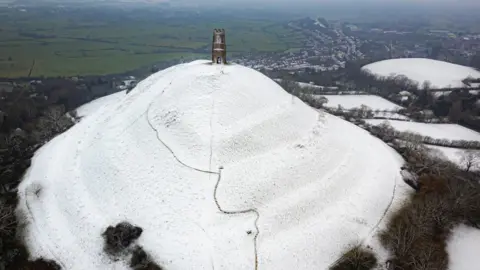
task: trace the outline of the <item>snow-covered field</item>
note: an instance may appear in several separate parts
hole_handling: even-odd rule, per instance
[[[168,269],[255,269],[255,259],[258,254],[258,269],[327,269],[350,244],[371,241],[374,233],[384,222],[390,206],[399,204],[401,191],[408,189],[400,178],[399,169],[403,161],[392,149],[360,128],[331,115],[316,111],[284,91],[274,82],[260,73],[238,65],[221,66],[207,65],[208,61],[197,61],[165,69],[144,80],[129,94],[115,97],[99,106],[94,106],[82,113],[86,116],[71,129],[53,139],[36,153],[32,165],[19,188],[19,208],[27,214],[26,238],[33,258],[41,256],[58,261],[64,269],[128,269],[125,260],[113,261],[104,254],[101,234],[107,226],[126,220],[144,229],[138,241],[156,262]],[[224,214],[217,206],[234,214]]]
[[[379,125],[384,121],[388,121],[392,126],[394,128],[399,131],[406,131],[415,132],[420,134],[424,136],[429,136],[436,139],[461,140],[480,141],[480,133],[456,124],[434,124],[428,123],[408,122],[404,121],[386,120],[374,119],[372,120],[367,120],[368,123],[375,125]]]
[[[310,88],[324,90],[328,91],[333,90],[331,91],[338,90],[338,87],[334,86],[322,86],[309,83],[301,82],[295,82],[302,88]],[[274,81],[279,82],[279,83],[282,82],[282,79],[274,79]]]
[[[480,230],[475,228],[464,225],[461,225],[454,228],[450,237],[447,243],[447,249],[449,257],[449,269],[454,270],[468,270],[479,269],[480,259],[478,255],[478,251],[480,250]]]
[[[90,114],[103,107],[108,105],[113,104],[118,101],[124,96],[126,95],[126,91],[121,91],[116,93],[96,99],[88,103],[83,105],[78,108],[77,109],[78,116],[85,116]]]
[[[332,86],[323,86],[307,83],[301,82],[297,82],[298,85],[303,88],[311,88],[324,90],[328,91],[329,90],[338,90],[338,87]]]
[[[462,157],[466,156],[468,151],[472,151],[476,153],[480,156],[480,150],[472,150],[453,148],[428,145],[427,147],[431,149],[440,153],[441,153],[440,157],[443,157],[460,166],[460,168],[465,168],[466,163],[462,162]],[[474,164],[474,166],[472,166],[471,170],[479,170],[480,168],[480,164]]]
[[[418,82],[421,88],[423,81],[430,81],[433,88],[458,87],[462,87],[466,85],[461,81],[471,75],[474,78],[480,78],[480,72],[470,67],[463,66],[441,61],[421,58],[403,58],[398,59],[393,59],[385,60],[366,65],[362,69],[370,72],[378,76],[387,77],[391,75],[403,75],[414,81]]]
[[[403,108],[381,97],[373,95],[322,95],[328,99],[328,103],[323,106],[336,108],[339,105],[346,109],[359,108],[363,105],[367,106],[373,110],[393,110],[400,109]]]

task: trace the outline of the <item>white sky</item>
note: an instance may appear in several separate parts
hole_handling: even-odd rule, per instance
[[[321,7],[322,5],[329,6],[346,6],[353,7],[373,4],[379,7],[392,5],[411,6],[421,5],[434,8],[441,6],[454,6],[458,7],[467,6],[475,6],[480,7],[480,0],[36,0],[39,2],[86,2],[90,3],[94,2],[101,3],[116,2],[133,3],[137,2],[152,3],[157,3],[168,2],[174,5],[213,6],[223,5],[226,4],[234,6],[257,6],[274,5],[283,7],[292,5],[297,6],[310,6]],[[32,2],[32,0],[0,0],[0,3],[15,3]]]
[[[347,4],[350,6],[359,6],[367,4],[375,4],[380,7],[383,5],[428,5],[426,6],[432,5],[432,7],[445,5],[464,6],[480,6],[480,0],[149,0],[147,1],[166,2],[174,3],[178,4],[181,3],[196,4],[200,6],[208,4],[232,4],[237,5],[246,4],[244,5],[253,4],[262,4],[264,5],[269,4],[286,6],[284,5],[305,5],[309,4],[317,6],[326,5],[332,6],[337,5],[343,5]]]
[[[299,3],[322,4],[347,3],[353,4],[372,3],[377,3],[379,4],[386,3],[384,4],[391,3],[403,4],[401,3],[410,4],[430,4],[451,3],[455,4],[462,3],[469,3],[471,4],[480,2],[479,0],[293,0],[295,1],[289,0],[151,0],[149,1],[166,2],[182,2],[197,3],[212,2],[235,3],[244,3],[248,2],[265,3],[271,3],[273,4],[282,2],[285,3],[290,3],[294,4]]]

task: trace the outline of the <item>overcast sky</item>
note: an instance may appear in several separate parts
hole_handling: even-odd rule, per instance
[[[34,2],[38,3],[53,2],[57,3],[74,2],[95,3],[110,2],[137,3],[141,2],[146,3],[158,3],[167,2],[174,6],[198,6],[200,7],[225,5],[234,6],[259,7],[271,6],[286,7],[303,6],[301,7],[309,6],[318,8],[324,6],[342,6],[346,7],[371,6],[380,8],[394,5],[397,6],[414,6],[439,7],[439,6],[468,7],[474,6],[480,8],[480,0],[0,0],[0,3],[30,3]]]
[[[254,2],[259,3],[267,3],[271,4],[280,3],[280,2],[294,4],[298,3],[321,4],[332,4],[340,2],[347,3],[356,4],[360,4],[368,2],[371,3],[384,4],[388,3],[407,4],[430,3],[428,4],[452,3],[450,4],[460,3],[477,4],[480,0],[292,0],[229,0],[152,0],[150,1],[165,2],[172,2],[170,3],[179,2],[201,3],[204,2],[213,2],[236,3]]]
[[[326,5],[330,6],[339,5],[359,6],[364,5],[370,5],[372,4],[380,6],[398,5],[413,6],[421,5],[426,6],[432,5],[433,6],[474,6],[480,6],[480,0],[149,0],[149,1],[177,3],[183,3],[196,4],[202,6],[207,4],[224,4],[245,5],[249,4],[264,5],[280,5],[284,6],[289,5],[312,5],[317,6]]]
[[[360,5],[368,3],[374,3],[379,5],[398,4],[433,4],[431,5],[440,4],[480,5],[480,0],[99,0],[93,1],[91,0],[87,2],[111,2],[115,1],[120,2],[168,2],[173,4],[178,3],[185,3],[202,5],[208,3],[215,3],[244,4],[248,3],[267,4],[287,4],[291,5],[302,4],[306,4],[323,5],[321,4],[333,5],[337,3],[357,5]],[[44,0],[42,1],[59,2],[79,2],[83,0]],[[25,2],[25,0],[0,0],[0,3],[5,2]],[[40,2],[41,0],[36,0]]]

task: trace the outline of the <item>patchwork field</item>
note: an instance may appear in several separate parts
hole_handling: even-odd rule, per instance
[[[83,10],[72,12],[61,10],[30,10],[23,12],[12,9],[0,9],[0,77],[16,77],[27,76],[31,72],[31,76],[64,76],[119,73],[160,62],[182,58],[186,60],[202,58],[208,56],[212,30],[220,25],[227,31],[227,40],[229,56],[255,51],[264,52],[283,51],[302,45],[302,34],[292,31],[277,21],[265,19],[249,18],[242,14],[236,15],[219,14],[214,18],[204,15],[189,16],[188,14],[173,15],[144,11],[140,12],[115,10]]]

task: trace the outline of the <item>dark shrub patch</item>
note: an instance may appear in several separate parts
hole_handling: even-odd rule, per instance
[[[4,204],[4,203],[0,201],[0,235],[1,239],[4,239],[8,237],[14,237],[16,232],[17,220],[16,221],[15,210],[15,206],[13,205]]]
[[[102,235],[105,241],[105,247],[106,251],[112,254],[116,254],[123,251],[134,241],[139,238],[144,229],[134,226],[127,222],[121,222],[114,227],[110,225]]]
[[[138,246],[136,246],[132,254],[132,257],[130,263],[130,267],[135,270],[161,270],[163,269],[150,259],[150,256],[144,251],[142,247]]]
[[[47,260],[41,258],[34,261],[28,261],[29,255],[28,251],[22,240],[22,223],[24,219],[23,215],[20,211],[15,214],[14,207],[18,198],[14,197],[9,199],[11,201],[9,205],[0,201],[0,211],[2,215],[0,219],[0,269],[13,270],[59,270],[62,268],[53,261]]]
[[[480,185],[475,178],[464,177],[460,174],[453,174],[448,177],[443,177],[431,175],[424,175],[419,178],[420,188],[400,210],[392,216],[385,230],[380,233],[380,239],[383,245],[392,253],[391,264],[391,269],[413,270],[422,269],[448,270],[448,255],[446,249],[446,241],[453,227],[463,223],[469,225],[476,226],[480,220]]]
[[[29,255],[27,250],[21,241],[19,241],[14,238],[2,238],[2,245],[0,253],[1,258],[0,262],[4,264],[6,270],[14,270],[21,269],[25,264],[28,260]]]
[[[42,258],[36,260],[35,261],[29,262],[23,267],[22,266],[21,270],[61,270],[61,268],[58,264],[53,261],[49,260],[46,260]]]
[[[370,270],[377,266],[377,260],[375,256],[371,250],[366,249],[359,246],[355,246],[355,247],[349,250],[339,259],[336,262],[329,270]]]

